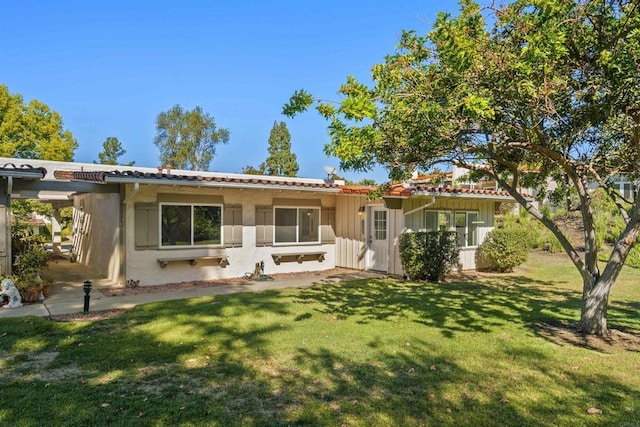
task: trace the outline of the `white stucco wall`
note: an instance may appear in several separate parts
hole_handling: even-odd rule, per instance
[[[335,244],[318,244],[277,245],[260,247],[256,247],[255,206],[272,206],[274,198],[303,199],[320,200],[321,208],[335,208],[335,194],[310,191],[293,190],[213,189],[186,187],[140,185],[140,189],[125,207],[125,218],[127,230],[125,243],[126,251],[126,279],[140,280],[140,286],[198,280],[208,280],[243,277],[247,273],[253,272],[256,263],[263,261],[265,265],[265,274],[317,271],[335,268]],[[159,193],[174,193],[182,195],[193,195],[193,203],[198,203],[198,196],[207,195],[223,196],[225,205],[242,205],[242,247],[228,248],[171,248],[144,250],[136,250],[134,229],[135,211],[134,206],[135,202],[152,203],[156,202]],[[162,269],[157,258],[197,256],[225,255],[230,264],[222,268],[216,260],[203,260],[191,266],[188,261],[171,262]],[[306,260],[301,263],[294,261],[282,261],[278,266],[271,255],[281,253],[310,253],[312,252],[326,252],[325,261]]]

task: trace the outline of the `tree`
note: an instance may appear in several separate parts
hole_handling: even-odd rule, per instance
[[[373,84],[371,88],[350,77],[338,91],[344,98],[336,104],[314,99],[306,90],[297,91],[282,111],[290,116],[317,103],[317,109],[329,122],[330,141],[324,150],[340,158],[342,167],[365,171],[377,162],[387,166],[391,179],[405,178],[413,169],[425,170],[446,161],[470,169],[475,176],[494,179],[555,235],[581,275],[583,284],[580,328],[584,334],[607,335],[607,310],[609,293],[640,230],[640,195],[635,187],[635,200],[625,200],[612,185],[613,176],[622,175],[636,183],[640,176],[640,4],[630,0],[516,0],[504,7],[483,9],[471,0],[463,0],[458,18],[441,12],[427,36],[404,31],[398,49],[373,68]],[[521,186],[542,188],[541,195],[565,196],[575,188],[584,229],[584,254],[573,245],[555,222],[516,190]],[[603,272],[599,271],[593,203],[589,186],[595,184],[603,189],[624,218],[625,227],[616,240]],[[553,192],[546,184],[549,177],[559,186]]]
[[[280,123],[274,122],[269,138],[269,145],[268,149],[269,155],[266,160],[264,169],[267,175],[296,177],[299,168],[296,155],[291,152],[291,139],[290,134],[285,123],[281,121]]]
[[[93,161],[96,163],[111,165],[115,165],[119,164],[117,159],[125,154],[126,150],[122,146],[118,139],[115,137],[107,137],[103,144],[103,151],[98,154],[98,161]],[[135,162],[133,161],[125,165],[127,166],[133,166]]]
[[[64,161],[72,161],[77,142],[70,131],[63,128],[62,117],[56,111],[52,111],[46,104],[34,99],[25,105],[21,94],[11,94],[7,86],[0,84],[0,156],[33,159],[38,159]]]
[[[376,183],[374,179],[364,178],[357,182],[357,185],[366,186],[376,186]]]
[[[265,163],[262,163],[258,168],[248,165],[243,168],[241,172],[241,173],[245,174],[254,175],[265,175]]]
[[[176,105],[167,111],[159,114],[156,119],[156,128],[157,134],[153,141],[160,151],[160,159],[162,164],[170,164],[174,169],[208,170],[209,165],[215,153],[216,145],[220,143],[226,144],[229,139],[229,130],[222,128],[217,128],[214,119],[210,114],[203,112],[202,108],[197,106],[192,110],[184,110],[180,105]]]

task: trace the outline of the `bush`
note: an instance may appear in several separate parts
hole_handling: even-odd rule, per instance
[[[446,273],[450,271],[458,262],[459,256],[459,249],[456,242],[456,232],[444,231],[438,231],[434,232],[411,232],[401,234],[399,238],[400,256],[404,270],[411,280],[427,280],[433,282],[439,281],[443,279]]]
[[[635,244],[631,249],[625,261],[625,266],[631,267],[634,268],[640,268],[640,244]]]
[[[480,246],[480,256],[483,266],[488,269],[503,272],[512,271],[514,267],[518,266],[526,262],[530,248],[530,242],[528,230],[520,228],[512,228],[510,229],[495,229],[487,234],[485,240]]]
[[[636,243],[631,249],[625,260],[624,266],[628,267],[635,268],[640,268],[640,244]],[[598,253],[598,261],[603,262],[608,262],[612,252],[612,247],[606,247],[606,249]]]

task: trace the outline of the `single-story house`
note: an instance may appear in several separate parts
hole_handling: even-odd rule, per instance
[[[51,202],[55,212],[65,206],[72,206],[74,211],[72,253],[75,261],[88,265],[106,277],[123,284],[128,280],[139,280],[140,286],[174,282],[241,277],[254,271],[256,263],[263,262],[265,274],[314,271],[342,267],[360,270],[372,270],[399,276],[404,275],[399,256],[398,236],[405,231],[447,229],[456,230],[461,248],[460,269],[475,269],[477,247],[492,228],[497,204],[513,199],[504,191],[442,187],[408,183],[394,186],[379,200],[370,200],[371,187],[345,185],[340,181],[209,172],[202,172],[18,159],[0,158],[0,229],[0,267],[6,272],[10,266],[10,243],[9,201],[13,198],[34,198]]]

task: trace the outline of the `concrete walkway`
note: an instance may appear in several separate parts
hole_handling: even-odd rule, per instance
[[[94,286],[91,295],[89,312],[116,309],[128,309],[138,305],[154,302],[242,292],[251,292],[296,287],[306,287],[321,283],[333,283],[366,278],[377,278],[385,277],[377,273],[343,269],[337,271],[321,272],[310,272],[307,276],[291,278],[278,278],[268,281],[257,281],[250,284],[233,284],[191,289],[126,296],[105,296],[97,289],[114,286],[114,284],[96,274],[82,264],[70,263],[66,260],[59,260],[51,263],[47,272],[54,280],[50,297],[46,298],[43,303],[26,304],[21,307],[10,309],[0,308],[0,318],[27,316],[37,316],[44,317],[63,314],[78,313],[83,311],[84,299],[83,282],[90,279]]]

